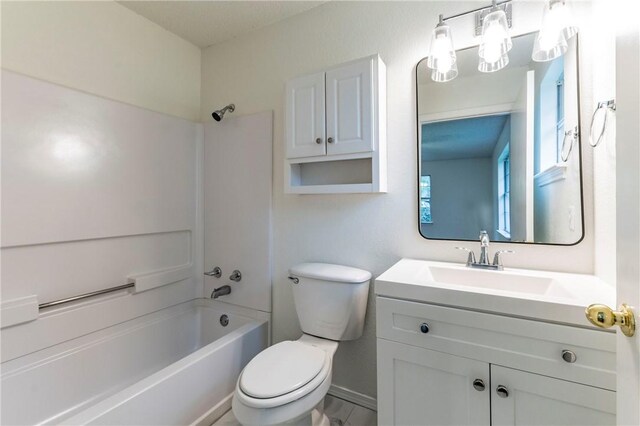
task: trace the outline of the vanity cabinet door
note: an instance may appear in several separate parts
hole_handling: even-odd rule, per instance
[[[377,342],[378,366],[378,420],[380,425],[473,425],[488,426],[490,422],[490,397],[489,364],[447,354],[393,342],[378,338]]]
[[[373,133],[374,115],[373,59],[367,58],[326,72],[327,151],[329,155],[369,152],[374,150],[374,137]]]
[[[286,87],[286,137],[287,143],[286,152],[287,158],[294,158],[320,156],[326,155],[325,105],[325,72],[315,74],[294,79],[287,82]]]
[[[599,388],[503,367],[491,365],[491,414],[493,426],[531,425],[546,426],[564,426],[573,425],[580,426],[597,425],[616,425],[615,407],[616,405],[615,392]]]

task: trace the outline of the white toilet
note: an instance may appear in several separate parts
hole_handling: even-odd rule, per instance
[[[329,426],[329,420],[323,410],[325,396],[331,384],[332,372],[332,359],[340,341],[357,339],[361,336],[364,324],[371,272],[345,266],[319,263],[304,263],[291,268],[289,278],[293,286],[294,300],[303,335],[297,341],[285,341],[267,348],[252,359],[242,371],[237,382],[232,402],[233,413],[239,422],[244,425],[300,424]]]

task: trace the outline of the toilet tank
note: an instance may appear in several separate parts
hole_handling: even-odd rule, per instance
[[[295,306],[302,330],[304,333],[328,339],[340,341],[358,339],[362,334],[366,310],[370,280],[372,276],[370,272],[346,266],[321,263],[304,263],[292,267],[289,271],[289,279],[292,284]]]

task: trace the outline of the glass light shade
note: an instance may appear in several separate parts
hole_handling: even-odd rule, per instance
[[[478,68],[480,72],[488,73],[497,71],[503,68],[508,65],[509,61],[508,54],[503,54],[497,61],[491,62],[488,61],[484,58],[480,57]]]
[[[500,61],[503,56],[512,48],[513,44],[509,34],[506,14],[502,9],[492,10],[483,20],[482,33],[482,39],[479,48],[479,56],[490,63],[494,63]]]
[[[545,6],[541,28],[535,41],[532,56],[532,60],[540,62],[552,60],[564,54],[568,48],[568,40],[577,33],[577,28],[573,22],[572,16],[568,7],[563,0],[551,0]]]
[[[452,80],[457,77],[458,73],[457,63],[454,62],[451,66],[447,71],[442,71],[435,69],[431,71],[431,79],[436,82],[446,82]]]
[[[429,54],[427,60],[427,66],[431,69],[436,71],[441,74],[447,74],[455,68],[455,73],[457,76],[456,53],[453,44],[450,27],[441,22],[433,31],[432,34]]]

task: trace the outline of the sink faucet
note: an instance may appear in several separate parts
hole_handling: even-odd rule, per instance
[[[230,294],[231,292],[231,287],[228,285],[224,285],[224,286],[214,289],[211,295],[211,298],[216,299],[221,296]]]
[[[473,251],[467,248],[461,247],[456,247],[456,249],[462,250],[468,252],[468,256],[466,264],[467,267],[495,270],[502,270],[504,269],[501,256],[504,253],[515,253],[511,250],[500,250],[495,253],[493,263],[490,263],[489,259],[490,257],[488,252],[490,240],[486,230],[482,230],[479,235],[480,245],[480,254],[479,261],[476,261],[475,255]]]
[[[478,263],[482,265],[489,265],[489,257],[488,250],[490,241],[488,234],[486,230],[482,230],[479,236],[481,248],[480,249],[480,258]]]

